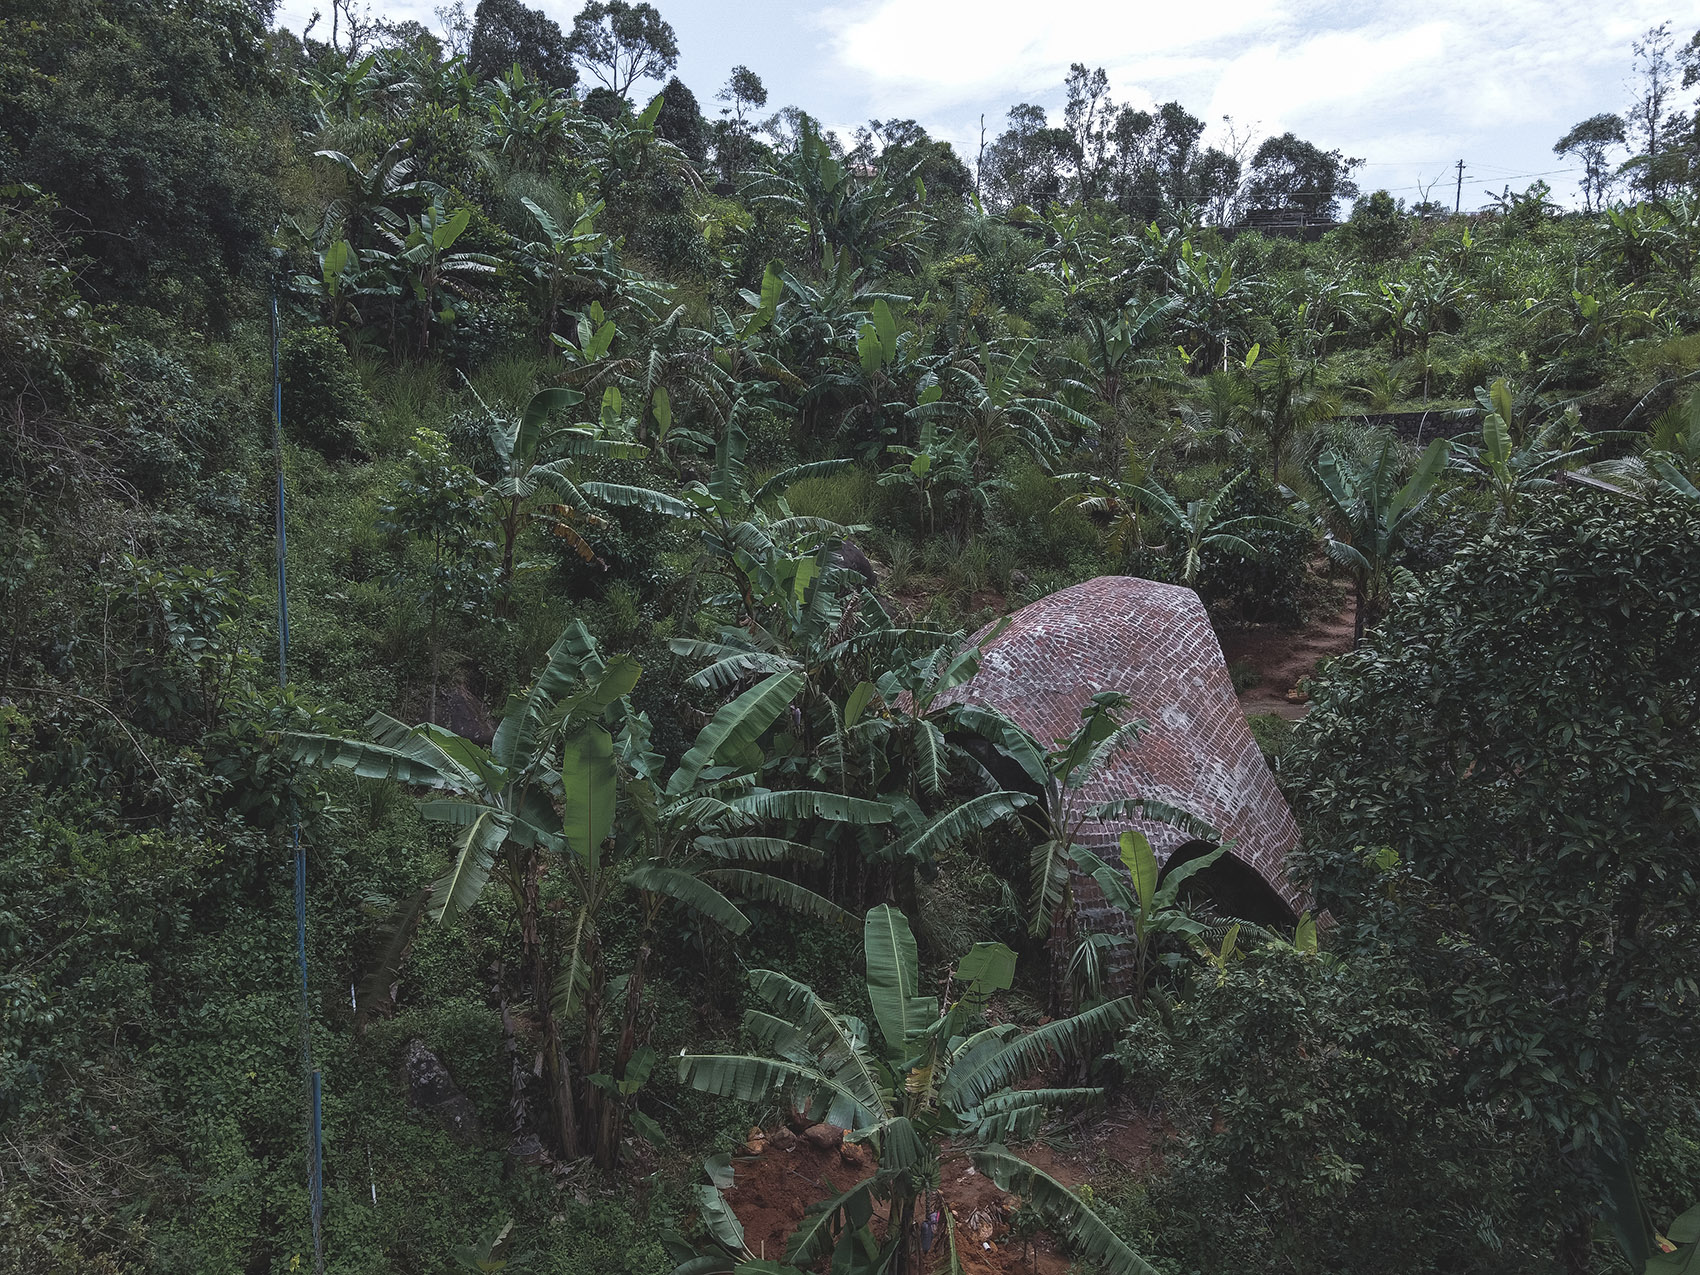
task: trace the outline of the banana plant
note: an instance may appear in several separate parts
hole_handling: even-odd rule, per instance
[[[1338,414],[1341,406],[1339,399],[1331,393],[1317,388],[1315,382],[1317,365],[1299,360],[1286,341],[1273,342],[1268,356],[1258,361],[1252,371],[1254,386],[1253,418],[1261,428],[1269,449],[1272,480],[1279,485],[1282,458],[1294,438]]]
[[[670,774],[650,745],[650,721],[623,702],[608,713],[587,715],[574,709],[580,695],[594,695],[607,667],[592,641],[581,646],[581,690],[566,699],[560,782],[566,852],[560,858],[577,906],[569,947],[553,984],[552,1010],[558,1019],[579,1023],[585,1116],[590,1154],[604,1167],[614,1166],[627,1120],[652,1137],[660,1130],[631,1104],[654,1064],[654,1053],[641,1037],[642,1000],[658,927],[675,907],[736,937],[753,924],[735,898],[775,904],[832,923],[853,924],[853,918],[825,898],[771,871],[776,864],[816,862],[821,852],[806,844],[762,832],[776,820],[801,826],[816,820],[841,820],[865,826],[890,821],[889,808],[832,792],[767,790],[758,784],[766,757],[760,741],[788,712],[803,683],[799,673],[775,673],[720,708]],[[603,931],[607,909],[616,900],[630,900],[637,915],[636,941],[618,1005],[609,1005]],[[611,1014],[616,1035],[614,1054],[606,1067],[601,1054],[604,1018]]]
[[[943,1000],[922,994],[916,941],[901,911],[884,904],[869,911],[864,923],[865,977],[875,1028],[823,1001],[811,988],[775,970],[752,970],[750,985],[765,1007],[748,1011],[743,1024],[757,1051],[737,1054],[686,1054],[678,1060],[680,1082],[712,1094],[763,1104],[783,1094],[799,1110],[845,1129],[846,1140],[867,1144],[878,1160],[874,1174],[811,1207],[788,1242],[783,1263],[767,1261],[760,1270],[798,1275],[828,1261],[847,1275],[912,1275],[930,1260],[923,1246],[947,1145],[965,1150],[979,1171],[1035,1207],[1059,1236],[1113,1275],[1156,1274],[1077,1194],[1009,1150],[1005,1142],[1032,1138],[1047,1112],[1100,1099],[1099,1088],[1017,1088],[1052,1058],[1080,1059],[1136,1014],[1133,998],[1122,998],[1024,1034],[1015,1025],[978,1026],[986,1003],[1013,981],[1014,953],[1001,943],[977,943],[956,965]],[[755,1269],[738,1233],[723,1225],[711,1229],[715,1244],[681,1268],[697,1275]],[[945,1224],[944,1239],[953,1270],[960,1265],[953,1226]],[[884,1203],[883,1239],[874,1233],[875,1205]],[[715,1186],[704,1203],[724,1205]]]
[[[937,532],[939,507],[955,512],[957,529],[966,534],[978,519],[989,513],[991,495],[1004,484],[996,478],[975,478],[979,444],[968,430],[940,430],[936,421],[925,420],[915,447],[891,444],[885,449],[896,461],[878,477],[878,485],[909,488],[919,508],[921,529],[928,534]]]
[[[845,458],[803,463],[785,468],[751,490],[746,456],[749,445],[742,420],[775,386],[757,381],[740,386],[715,452],[713,468],[707,481],[694,480],[676,496],[649,488],[601,482],[586,483],[582,489],[588,495],[613,506],[632,507],[682,520],[696,532],[701,551],[695,573],[711,573],[727,579],[733,591],[726,600],[740,607],[739,620],[760,621],[759,599],[776,570],[796,581],[797,559],[814,556],[826,538],[844,538],[848,529],[826,519],[791,514],[782,497],[787,488],[807,478],[832,474],[852,462]],[[795,586],[799,599],[808,579]]]
[[[418,309],[418,346],[421,352],[428,351],[432,319],[447,326],[455,320],[453,305],[439,304],[444,293],[464,297],[469,294],[474,279],[494,274],[500,263],[496,257],[483,253],[452,250],[471,222],[472,209],[463,207],[451,215],[436,198],[418,217],[408,217],[406,236],[387,229],[379,232],[392,246],[394,266],[405,277]]]
[[[366,169],[350,156],[334,149],[314,152],[314,158],[327,160],[346,175],[345,193],[327,206],[323,224],[323,237],[328,239],[335,231],[358,251],[371,246],[383,233],[400,234],[408,223],[397,205],[429,194],[437,188],[414,177],[416,161],[410,154],[411,139],[403,138],[395,142]]]
[[[1190,587],[1195,585],[1207,551],[1237,555],[1246,560],[1257,560],[1263,553],[1241,533],[1260,531],[1293,531],[1296,525],[1282,519],[1252,515],[1218,518],[1217,510],[1250,471],[1242,471],[1206,498],[1187,501],[1184,507],[1151,475],[1129,486],[1130,498],[1163,526],[1171,539],[1170,549],[1181,548],[1180,581]]]
[[[1168,379],[1171,366],[1169,359],[1147,352],[1161,343],[1167,320],[1180,304],[1177,298],[1160,298],[1138,307],[1129,304],[1111,322],[1095,315],[1087,318],[1085,358],[1072,361],[1071,376],[1061,384],[1076,390],[1107,411],[1109,427],[1119,426],[1126,396],[1134,386]]]
[[[501,539],[500,591],[505,605],[511,594],[518,537],[531,518],[543,523],[587,562],[595,559],[595,551],[579,528],[600,525],[605,521],[592,507],[575,478],[577,464],[588,459],[634,459],[648,454],[644,446],[609,434],[617,425],[607,410],[597,424],[550,428],[551,417],[582,402],[584,395],[568,387],[552,387],[536,392],[518,415],[501,414],[485,403],[468,380],[467,387],[486,414],[486,429],[500,469],[485,493],[495,510],[495,524]],[[541,492],[556,498],[538,510],[532,506]]]
[[[1615,481],[1624,481],[1637,490],[1662,489],[1691,501],[1700,502],[1700,390],[1691,390],[1686,397],[1677,401],[1652,422],[1642,455],[1600,462],[1588,467],[1591,474],[1603,474]]]
[[[479,901],[493,875],[504,885],[514,907],[534,1006],[542,1033],[556,1144],[570,1157],[581,1153],[580,1120],[569,1063],[552,1008],[540,886],[546,867],[568,853],[573,830],[563,832],[557,808],[566,798],[554,753],[563,732],[601,718],[637,681],[641,666],[624,655],[602,663],[595,659],[595,643],[582,625],[574,623],[551,647],[543,670],[525,693],[511,697],[488,750],[435,723],[410,726],[379,712],[367,720],[369,742],[324,734],[293,733],[282,736],[283,751],[305,763],[348,770],[366,780],[395,782],[426,793],[417,803],[422,818],[456,830],[456,852],[448,873],[428,888],[425,905],[410,909],[412,925],[425,913],[440,925],[451,922]],[[399,925],[390,950],[405,946],[407,925]]]
[[[1125,877],[1088,848],[1071,847],[1071,858],[1079,871],[1095,880],[1107,902],[1128,916],[1130,933],[1098,932],[1085,935],[1071,957],[1069,973],[1080,993],[1079,1004],[1092,1004],[1101,999],[1105,980],[1105,962],[1120,950],[1131,950],[1133,958],[1133,985],[1129,995],[1142,1002],[1153,971],[1152,946],[1158,935],[1175,934],[1189,940],[1203,933],[1206,927],[1191,917],[1180,904],[1180,889],[1191,876],[1209,867],[1228,850],[1224,845],[1162,872],[1152,845],[1144,834],[1132,829],[1122,832],[1117,848]]]
[[[1406,536],[1446,468],[1451,446],[1447,439],[1434,439],[1403,486],[1397,485],[1400,468],[1390,443],[1373,464],[1350,460],[1329,448],[1312,469],[1322,501],[1326,536],[1323,549],[1329,558],[1351,572],[1355,597],[1354,646],[1361,644],[1364,633],[1385,602],[1396,557]]]
[[[1056,509],[1075,508],[1091,517],[1102,526],[1105,546],[1114,562],[1121,563],[1131,554],[1144,547],[1143,524],[1134,490],[1145,478],[1148,466],[1140,459],[1133,439],[1123,439],[1124,461],[1122,473],[1112,480],[1086,471],[1056,475],[1059,485],[1079,484],[1086,488],[1061,500]]]
[[[607,237],[596,230],[595,221],[605,208],[603,201],[587,203],[581,195],[575,197],[572,226],[566,230],[550,213],[528,197],[520,199],[540,237],[516,239],[515,250],[521,269],[530,276],[535,292],[535,303],[542,320],[543,346],[545,353],[555,345],[557,316],[574,291],[619,282],[601,265],[600,254]]]
[[[961,360],[943,369],[939,380],[959,397],[943,397],[918,404],[908,414],[919,422],[953,415],[963,419],[978,445],[976,474],[983,477],[1007,440],[1017,443],[1047,470],[1060,454],[1060,446],[1049,422],[1055,420],[1089,431],[1097,428],[1092,420],[1053,397],[1041,397],[1029,392],[1040,347],[1038,341],[1026,338],[1005,354],[980,339],[977,343],[978,360]]]
[[[500,155],[510,170],[543,174],[568,145],[567,96],[550,90],[546,85],[528,79],[517,63],[490,84],[488,95],[488,119],[485,142],[490,150]]]
[[[1031,895],[1029,930],[1034,937],[1045,936],[1067,901],[1072,851],[1088,820],[1144,819],[1181,828],[1201,839],[1219,843],[1222,839],[1208,823],[1169,804],[1131,795],[1095,802],[1085,801],[1080,790],[1121,749],[1134,743],[1146,724],[1141,719],[1120,720],[1130,701],[1121,691],[1095,692],[1082,710],[1080,728],[1048,750],[1003,712],[983,705],[957,704],[949,711],[952,725],[984,738],[1020,768],[1040,798],[1022,813],[1035,841],[1029,860]]]
[[[1528,495],[1555,487],[1562,472],[1583,462],[1595,451],[1594,445],[1568,446],[1580,431],[1579,413],[1573,404],[1562,416],[1529,435],[1520,446],[1513,443],[1512,421],[1517,417],[1512,392],[1503,378],[1493,383],[1490,393],[1493,410],[1483,413],[1480,445],[1456,444],[1454,463],[1483,482],[1495,503],[1495,521],[1513,522]]]

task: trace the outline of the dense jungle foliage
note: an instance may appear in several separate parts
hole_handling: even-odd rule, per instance
[[[1061,123],[1023,103],[972,168],[912,120],[873,121],[847,146],[739,66],[709,104],[677,80],[675,33],[648,4],[588,3],[569,31],[513,0],[444,12],[443,37],[336,0],[332,28],[294,37],[243,0],[15,0],[0,25],[0,1272],[290,1272],[315,1265],[303,1051],[322,1075],[324,1269],[338,1272],[918,1270],[946,1253],[929,1212],[947,1149],[1017,1194],[1084,1271],[1700,1272],[1700,131],[1687,106],[1700,55],[1660,28],[1636,48],[1637,103],[1578,125],[1555,148],[1586,164],[1588,210],[1562,212],[1540,184],[1465,216],[1356,189],[1356,160],[1289,134],[1230,152],[1180,105],[1117,106],[1102,71],[1076,66]],[[1114,871],[1070,845],[1080,782],[1142,725],[1104,690],[1067,740],[1032,740],[1005,716],[942,699],[978,667],[972,632],[1058,588],[1110,573],[1195,587],[1221,633],[1351,614],[1357,648],[1314,674],[1307,718],[1257,728],[1306,836],[1293,868],[1324,924],[1238,925],[1130,833]],[[725,1204],[729,1151],[795,1107],[866,1144],[873,1175],[808,1214],[786,1254],[750,1254]],[[1043,1130],[1075,1137],[1108,1102],[1160,1130],[1161,1157],[1072,1191],[1019,1154]],[[1130,932],[1051,942],[1074,866],[1127,908]],[[306,863],[305,967],[297,962],[295,847]],[[1128,792],[1114,814],[1197,824]],[[287,563],[288,642],[277,622],[278,564]],[[1131,948],[1133,988],[1100,976]]]

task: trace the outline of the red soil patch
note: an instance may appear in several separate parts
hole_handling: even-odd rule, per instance
[[[736,1157],[734,1186],[723,1193],[744,1227],[747,1247],[758,1256],[781,1261],[789,1238],[812,1203],[840,1193],[871,1173],[871,1165],[859,1161],[863,1149],[822,1149],[774,1131],[757,1154]],[[957,1250],[963,1269],[973,1275],[1066,1275],[1071,1261],[1047,1232],[1022,1237],[1011,1233],[1011,1223],[1022,1201],[998,1188],[961,1153],[951,1153],[942,1160],[940,1194],[954,1224]],[[1072,1189],[1112,1165],[1115,1171],[1142,1177],[1161,1160],[1155,1145],[1162,1133],[1138,1112],[1112,1113],[1092,1128],[1077,1148],[1062,1152],[1040,1142],[1019,1150],[1028,1161]],[[929,1256],[929,1272],[948,1269],[948,1245],[942,1230]],[[881,1206],[876,1205],[873,1232],[883,1240],[886,1225]]]

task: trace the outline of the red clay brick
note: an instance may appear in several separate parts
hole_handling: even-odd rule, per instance
[[[1130,577],[1100,577],[1053,594],[1015,612],[1008,630],[986,646],[981,669],[971,681],[939,698],[938,707],[963,700],[999,708],[1045,745],[1073,734],[1093,693],[1113,689],[1130,697],[1130,715],[1148,723],[1138,740],[1123,747],[1080,791],[1085,804],[1127,797],[1152,798],[1186,810],[1211,824],[1296,913],[1309,901],[1284,875],[1284,861],[1299,839],[1299,830],[1247,725],[1206,610],[1193,589]],[[1136,827],[1149,837],[1161,861],[1194,838],[1177,828],[1142,820],[1109,822],[1089,820],[1076,840],[1097,850],[1110,850],[1126,827]],[[1076,876],[1077,906],[1087,909],[1082,887],[1092,883]]]

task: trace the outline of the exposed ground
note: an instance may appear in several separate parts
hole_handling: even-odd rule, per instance
[[[1308,709],[1299,682],[1314,672],[1318,660],[1346,653],[1351,649],[1354,629],[1354,611],[1350,594],[1342,592],[1332,606],[1317,608],[1312,619],[1297,629],[1269,625],[1230,630],[1219,636],[1230,671],[1246,666],[1258,673],[1257,681],[1238,695],[1246,715],[1274,714],[1291,719],[1302,717]]]
[[[811,1203],[843,1191],[872,1172],[872,1163],[863,1147],[819,1146],[819,1133],[800,1137],[787,1128],[753,1131],[743,1154],[735,1158],[735,1183],[725,1194],[745,1230],[746,1246],[759,1257],[781,1260],[788,1239]],[[1062,1275],[1070,1269],[1070,1258],[1045,1231],[1020,1236],[1010,1227],[1021,1203],[975,1170],[964,1153],[951,1153],[942,1163],[940,1196],[954,1230],[962,1269],[970,1275]],[[1142,1174],[1158,1158],[1157,1139],[1162,1135],[1140,1111],[1126,1109],[1108,1113],[1086,1129],[1079,1142],[1060,1149],[1041,1142],[1018,1149],[1032,1164],[1070,1187],[1114,1174]],[[930,1254],[929,1271],[949,1269],[949,1248],[942,1226]],[[872,1228],[883,1237],[885,1224],[877,1211]]]

